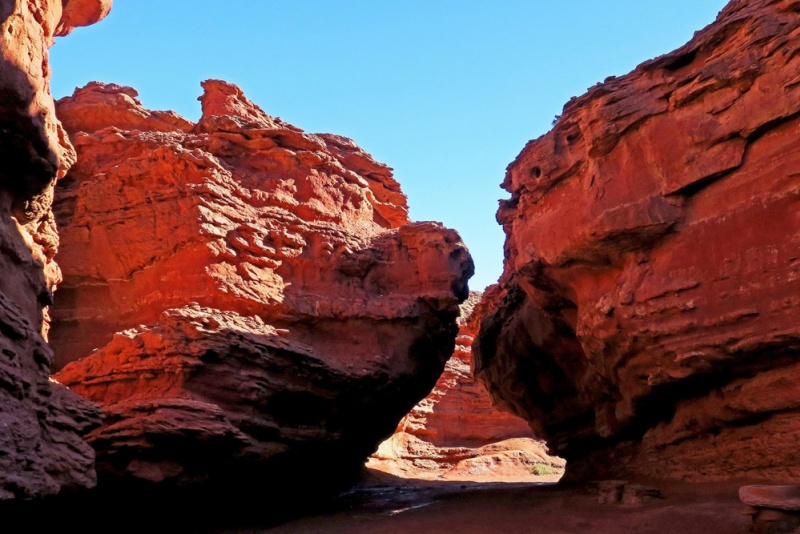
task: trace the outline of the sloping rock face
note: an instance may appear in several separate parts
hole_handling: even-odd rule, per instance
[[[47,307],[51,302],[53,289],[60,279],[60,272],[53,260],[58,244],[51,207],[54,184],[75,160],[75,152],[56,118],[49,88],[48,48],[56,35],[65,35],[75,26],[92,24],[109,12],[111,1],[72,0],[64,7],[61,1],[22,0],[0,4],[0,216],[0,390],[0,500],[41,497],[55,494],[65,487],[90,487],[95,484],[94,453],[80,435],[99,423],[99,412],[92,404],[48,380],[53,356],[45,341],[48,327]],[[96,11],[86,12],[91,4]]]
[[[455,350],[431,393],[414,407],[398,426],[398,431],[411,434],[438,447],[451,447],[456,446],[477,447],[511,438],[532,437],[532,432],[528,424],[519,417],[495,408],[485,388],[472,377],[471,366],[471,347],[481,319],[471,313],[481,296],[481,292],[471,292],[469,299],[462,304]]]
[[[495,407],[485,388],[473,378],[471,370],[471,345],[479,327],[481,316],[472,312],[482,296],[480,292],[471,292],[469,297],[462,305],[455,351],[445,366],[445,370],[428,396],[417,404],[400,423],[391,438],[382,444],[366,465],[371,468],[408,478],[469,478],[493,480],[536,479],[534,470],[546,467],[549,474],[560,474],[564,460],[548,457],[544,444],[534,438],[531,428],[523,419]]]
[[[459,302],[467,297],[472,260],[457,234],[436,223],[408,223],[405,197],[386,166],[375,161],[346,137],[308,134],[263,112],[230,83],[204,81],[203,116],[196,125],[174,114],[144,110],[132,88],[94,83],[58,102],[58,111],[78,150],[78,162],[59,186],[55,208],[63,240],[58,259],[65,276],[55,304],[52,340],[63,368],[55,378],[101,405],[108,415],[103,427],[90,434],[101,479],[114,483],[158,482],[165,487],[214,481],[216,488],[240,486],[245,479],[285,490],[294,485],[308,493],[354,473],[409,409],[432,388],[454,346]]]
[[[800,4],[795,0],[741,0],[730,3],[713,23],[679,50],[645,63],[627,76],[609,79],[568,103],[551,133],[529,143],[509,168],[503,185],[512,198],[502,202],[497,216],[507,234],[505,271],[500,286],[484,298],[492,311],[483,323],[475,348],[475,371],[494,396],[511,406],[568,461],[568,477],[598,477],[609,474],[708,480],[742,477],[785,480],[800,478],[800,457],[795,452],[800,433],[800,363],[800,142]]]

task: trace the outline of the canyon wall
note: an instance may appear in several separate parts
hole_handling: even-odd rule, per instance
[[[94,82],[56,103],[59,115],[77,148],[77,162],[58,186],[54,208],[63,242],[57,258],[65,277],[56,297],[52,338],[61,371],[54,378],[102,406],[108,417],[88,438],[97,451],[97,468],[102,483],[123,485],[156,483],[165,488],[205,483],[246,492],[252,482],[286,494],[294,488],[308,495],[357,473],[367,456],[393,431],[401,417],[433,387],[454,347],[459,302],[467,297],[473,262],[457,233],[436,223],[409,223],[405,198],[390,170],[341,135],[309,134],[259,109],[233,84],[211,79],[203,83],[202,118],[195,124],[175,114],[144,109],[132,88]]]
[[[488,312],[475,343],[475,371],[494,397],[525,417],[556,453],[568,460],[567,477],[636,476],[714,481],[736,477],[779,480],[799,479],[800,401],[800,135],[800,3],[795,0],[733,0],[716,20],[680,49],[640,65],[629,75],[609,79],[569,102],[551,132],[529,143],[508,169],[503,186],[512,197],[502,202],[497,216],[506,233],[505,268],[500,285],[484,297]]]
[[[53,354],[46,343],[48,328],[47,306],[52,302],[53,290],[60,280],[60,272],[53,259],[59,244],[51,208],[55,181],[63,176],[75,159],[75,152],[56,117],[49,87],[48,49],[56,35],[67,35],[74,27],[91,24],[103,18],[110,10],[111,0],[19,0],[0,3],[0,214],[0,382],[0,500],[27,499],[57,494],[65,487],[92,487],[96,482],[93,451],[80,436],[99,423],[99,412],[94,405],[49,380]]]
[[[455,350],[431,393],[416,405],[400,423],[397,430],[417,437],[438,447],[477,447],[511,438],[532,437],[532,432],[525,420],[494,407],[484,387],[473,379],[471,368],[471,347],[479,325],[479,317],[471,315],[480,298],[481,292],[471,292],[469,299],[462,304]]]
[[[471,370],[472,357],[471,347],[483,315],[472,313],[481,298],[481,292],[473,291],[462,305],[455,350],[430,394],[414,406],[399,424],[394,434],[380,446],[367,463],[369,468],[405,478],[424,479],[511,481],[538,480],[544,473],[556,480],[563,470],[563,459],[548,457],[544,443],[534,438],[531,428],[523,419],[494,406],[485,388],[474,379]]]

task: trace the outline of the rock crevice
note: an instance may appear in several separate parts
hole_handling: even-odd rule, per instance
[[[66,488],[87,488],[95,485],[94,453],[81,436],[100,423],[100,413],[94,405],[49,380],[53,355],[46,342],[49,323],[47,307],[52,303],[52,294],[62,275],[53,259],[59,242],[51,206],[55,181],[63,176],[75,159],[75,152],[55,115],[49,84],[48,48],[56,35],[64,35],[77,26],[92,24],[107,14],[111,4],[110,0],[18,0],[0,4],[0,185],[0,500],[33,499],[54,495]]]

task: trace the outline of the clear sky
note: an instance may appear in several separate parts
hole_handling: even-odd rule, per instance
[[[171,109],[195,121],[199,116],[200,80],[217,77],[237,84],[264,110],[310,132],[329,132],[349,136],[377,159],[391,165],[409,200],[413,220],[439,220],[460,232],[476,262],[476,274],[469,285],[478,290],[496,281],[502,270],[503,232],[495,220],[498,199],[508,195],[499,188],[506,168],[528,141],[545,133],[567,100],[610,75],[624,74],[643,61],[669,51],[688,41],[693,33],[713,21],[725,0],[373,0],[115,0],[111,14],[102,22],[57,41],[51,52],[53,94],[58,98],[93,80],[134,86],[146,108]]]

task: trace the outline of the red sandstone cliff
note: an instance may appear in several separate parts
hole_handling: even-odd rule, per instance
[[[490,312],[476,342],[476,372],[494,396],[512,407],[568,461],[568,474],[574,477],[628,474],[701,480],[741,477],[782,480],[800,478],[796,445],[800,437],[800,367],[800,121],[800,4],[795,0],[734,0],[721,13],[717,21],[700,32],[683,48],[643,64],[626,76],[610,78],[567,104],[553,131],[529,143],[509,167],[503,187],[512,194],[497,213],[507,235],[505,270],[500,287],[485,297]]]
[[[535,479],[540,471],[559,476],[564,463],[561,459],[548,457],[544,444],[534,438],[530,427],[523,419],[494,407],[485,387],[474,380],[471,370],[471,346],[483,316],[472,312],[481,297],[481,292],[471,292],[469,299],[462,304],[455,350],[431,393],[416,405],[403,419],[390,439],[383,443],[369,461],[368,467],[409,478],[443,478],[493,480],[515,480]]]
[[[52,337],[60,364],[68,363],[55,378],[101,405],[109,417],[89,438],[98,455],[98,472],[109,481],[148,481],[182,485],[208,481],[224,484],[256,479],[273,490],[295,485],[310,493],[356,470],[409,409],[431,389],[453,349],[459,301],[465,299],[473,264],[457,233],[436,223],[409,223],[406,201],[389,168],[371,158],[347,138],[328,134],[311,135],[263,112],[230,83],[204,81],[203,116],[196,125],[174,114],[143,109],[133,88],[93,83],[58,102],[58,111],[78,150],[78,162],[58,187],[55,208],[63,240],[57,259],[65,276],[57,294]]]
[[[60,281],[60,273],[53,259],[58,243],[51,207],[54,184],[75,160],[75,152],[56,118],[49,88],[48,48],[56,35],[65,35],[75,27],[95,23],[109,12],[111,0],[21,0],[0,5],[0,206],[0,381],[0,500],[40,497],[57,493],[64,487],[92,487],[95,483],[94,452],[79,436],[99,423],[99,413],[92,404],[48,380],[53,356],[45,341],[48,329],[47,306],[51,303],[53,287]]]
[[[532,431],[524,420],[507,412],[501,411],[494,407],[484,387],[473,379],[471,369],[471,346],[479,326],[479,318],[472,316],[472,310],[479,300],[482,293],[472,291],[469,299],[462,304],[455,350],[431,393],[414,407],[398,426],[398,431],[410,434],[440,447],[464,446],[475,447],[511,438],[532,437]]]

